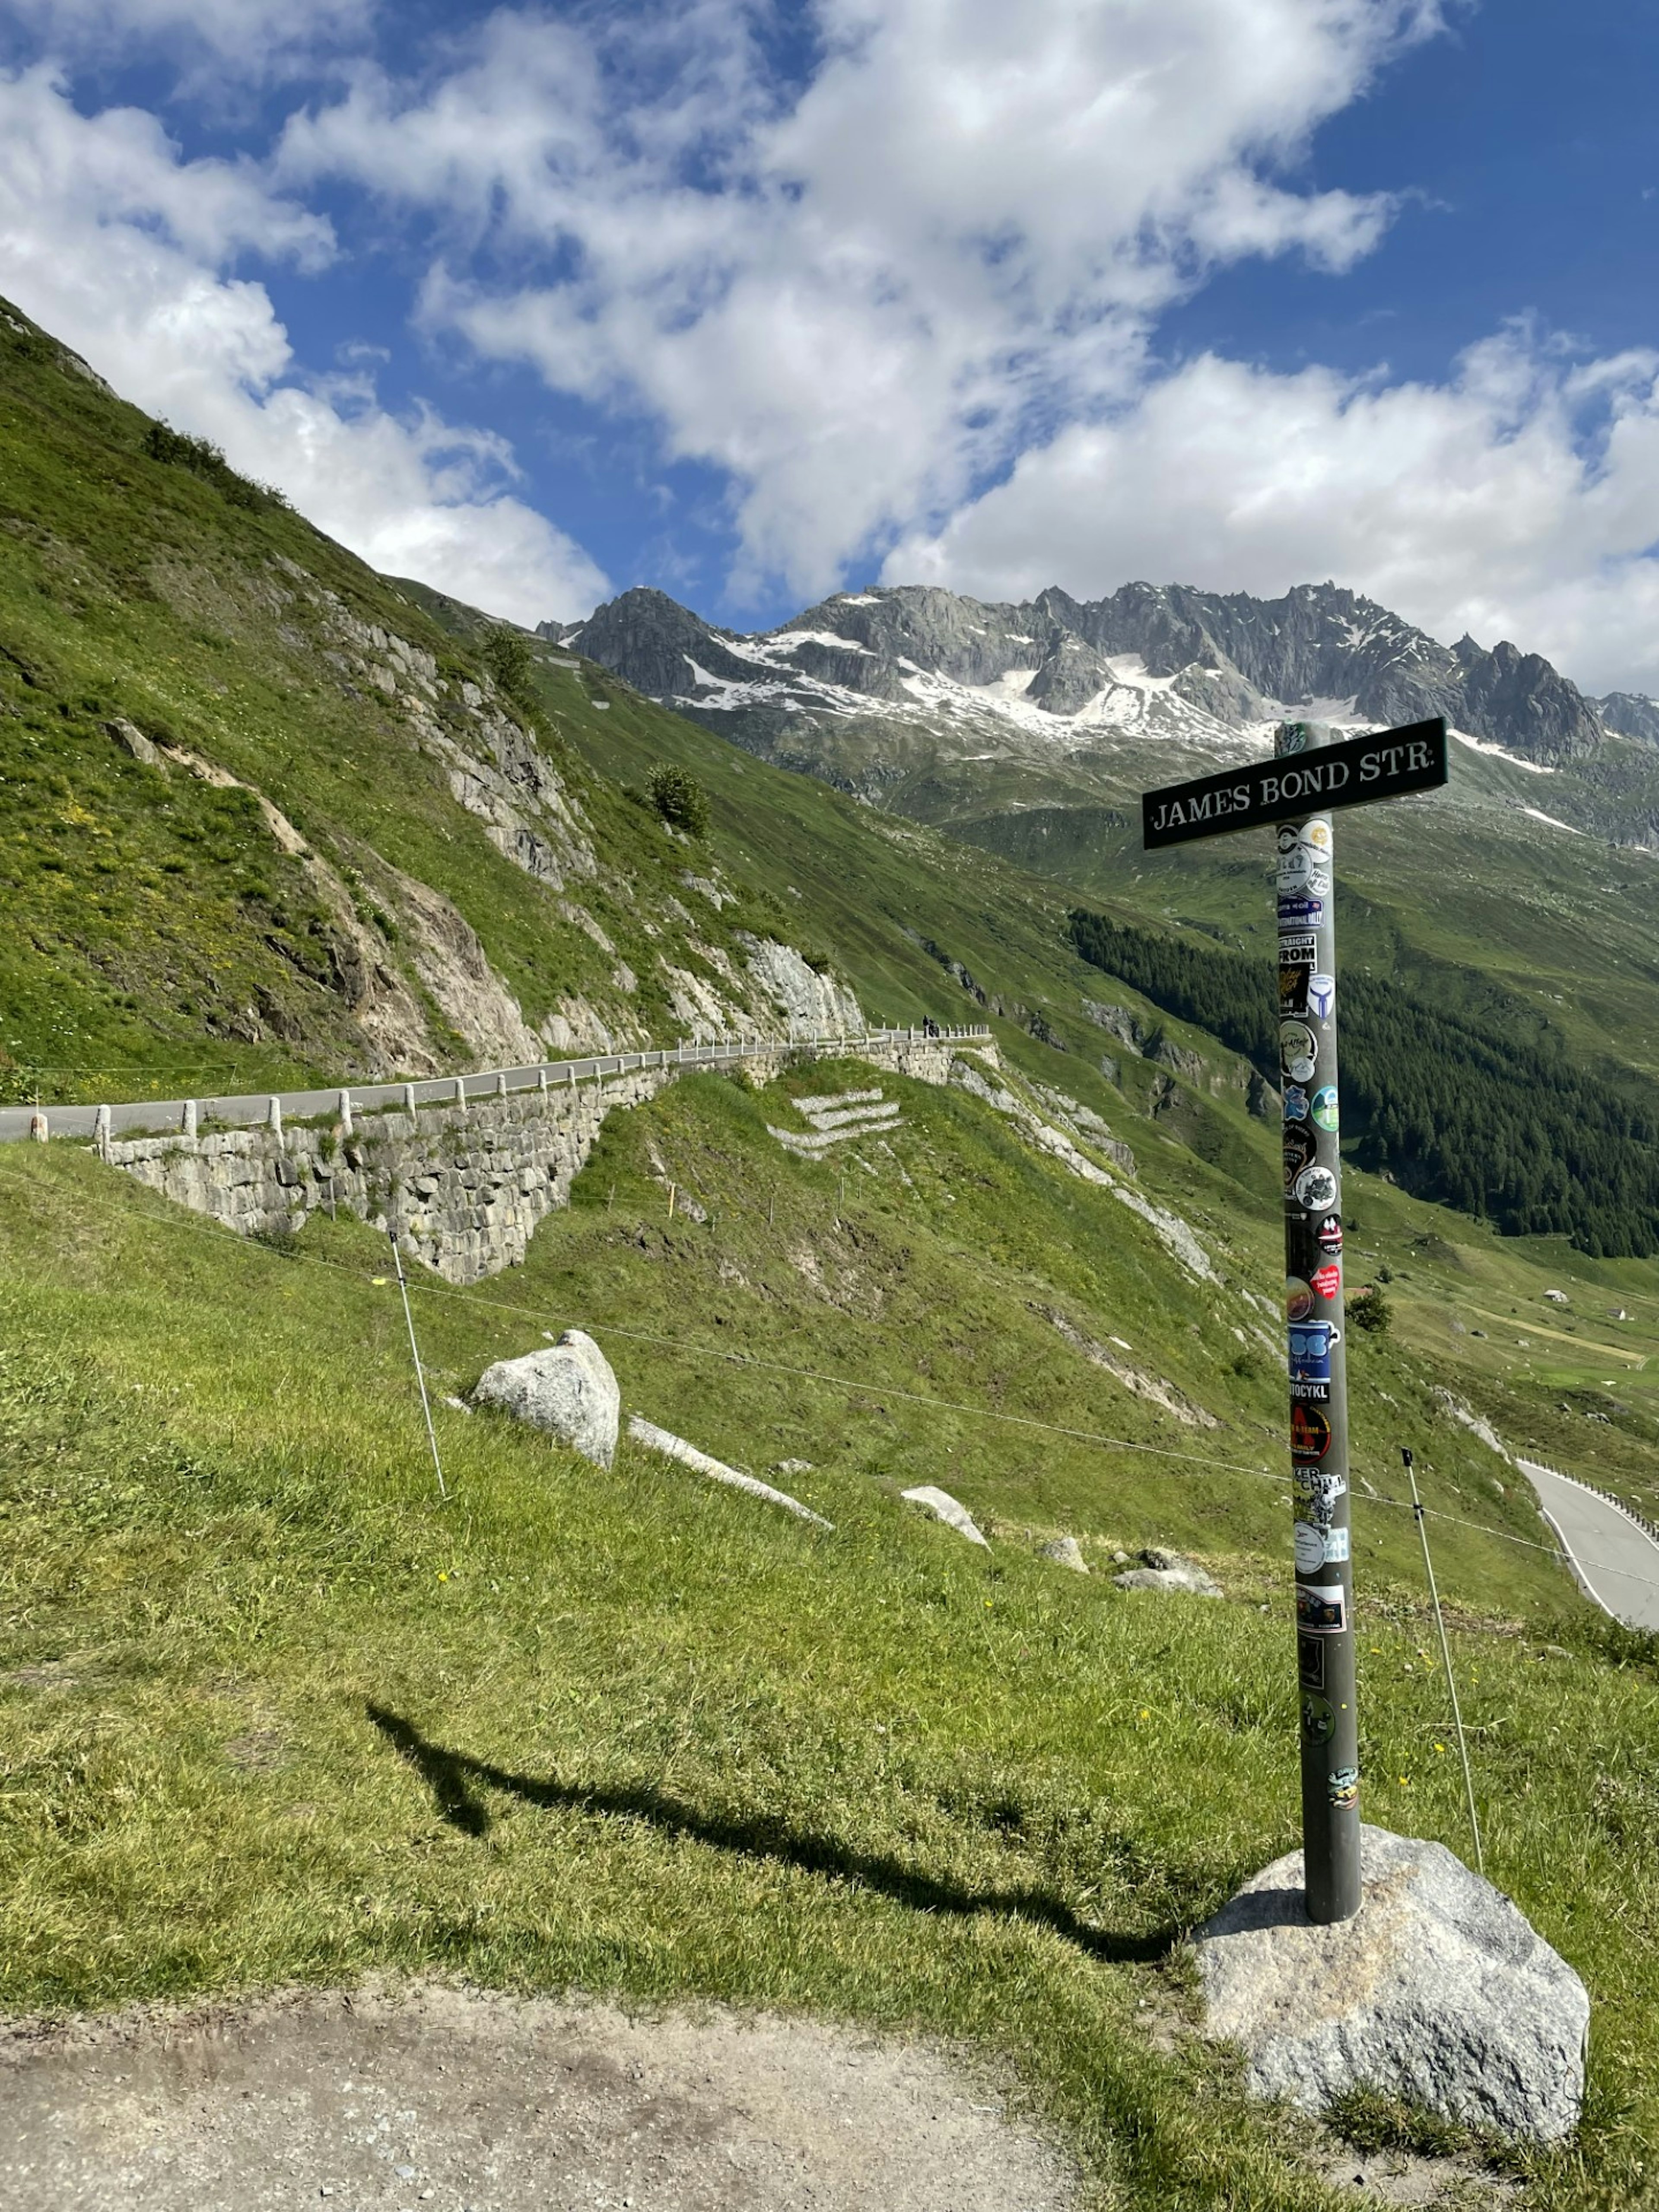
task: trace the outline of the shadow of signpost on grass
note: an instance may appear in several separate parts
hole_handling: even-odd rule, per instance
[[[802,1832],[772,1818],[712,1815],[649,1785],[601,1789],[520,1774],[426,1740],[409,1721],[371,1701],[366,1707],[368,1718],[431,1789],[441,1819],[467,1835],[482,1838],[490,1827],[490,1815],[477,1785],[501,1791],[540,1808],[643,1820],[667,1832],[739,1855],[858,1882],[922,1912],[962,1916],[995,1915],[1046,1925],[1091,1957],[1114,1963],[1156,1963],[1168,1956],[1182,1932],[1173,1928],[1140,1936],[1092,1928],[1060,1899],[1030,1888],[973,1891],[885,1857],[861,1852],[836,1838]]]

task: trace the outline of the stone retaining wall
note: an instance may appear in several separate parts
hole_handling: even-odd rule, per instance
[[[353,1126],[238,1128],[108,1141],[105,1159],[152,1188],[246,1235],[297,1230],[319,1208],[344,1209],[382,1229],[394,1229],[404,1250],[453,1283],[470,1283],[523,1261],[532,1234],[548,1212],[563,1206],[609,1113],[643,1103],[684,1073],[698,1073],[693,1065],[641,1070],[545,1092],[530,1089],[474,1101],[354,1115]],[[944,1085],[959,1045],[918,1040],[871,1047],[849,1056],[931,1085]],[[780,1072],[787,1048],[761,1048],[741,1063],[753,1079],[767,1082]],[[994,1060],[994,1045],[975,1048]]]

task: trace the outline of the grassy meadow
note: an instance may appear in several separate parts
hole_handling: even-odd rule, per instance
[[[869,1077],[853,1065],[807,1066],[758,1096],[729,1079],[694,1078],[608,1127],[568,1210],[544,1224],[525,1268],[464,1291],[417,1285],[416,1327],[442,1394],[572,1323],[599,1338],[634,1407],[763,1475],[784,1457],[813,1464],[781,1481],[835,1523],[825,1534],[623,1446],[606,1474],[494,1417],[436,1409],[450,1499],[437,1499],[395,1287],[371,1231],[316,1220],[290,1248],[242,1243],[58,1146],[0,1152],[0,1449],[8,1531],[0,1686],[8,1938],[0,1997],[19,2012],[424,1971],[502,1986],[763,2002],[957,2038],[1003,2063],[1079,2154],[1101,2204],[1319,2205],[1316,2130],[1242,2099],[1228,2060],[1200,2043],[1179,1936],[1296,1837],[1294,1689],[1273,1376],[1231,1336],[1249,1240],[1218,1253],[1224,1284],[1186,1291],[1146,1227],[1107,1194],[1060,1176],[969,1100],[888,1081],[906,1116],[877,1170],[791,1159],[764,1134],[796,1095]],[[1573,2151],[1506,2161],[1542,2207],[1639,2203],[1659,2112],[1659,1967],[1642,1936],[1659,1900],[1649,1647],[1595,1620],[1543,1555],[1448,1522],[1435,1531],[1479,1776],[1489,1871],[1584,1975],[1595,2001],[1591,2113]],[[1357,1494],[1368,1817],[1466,1849],[1462,1804],[1407,1516]],[[1382,1490],[1395,1413],[1426,1443],[1430,1502],[1457,1519],[1535,1534],[1536,1516],[1494,1486],[1492,1455],[1442,1418],[1407,1331],[1355,1352],[1355,1432]],[[1223,1425],[1188,1428],[1083,1361],[1034,1309],[1052,1305],[1093,1335],[1114,1334]],[[1108,1581],[1111,1551],[1162,1539],[1205,1557],[1228,1591],[1221,1603],[1122,1595]],[[988,1555],[897,1500],[921,1480],[950,1487],[993,1534]],[[1037,1538],[1076,1533],[1097,1571],[1085,1580],[1037,1558]],[[710,1217],[668,1218],[665,1174]]]

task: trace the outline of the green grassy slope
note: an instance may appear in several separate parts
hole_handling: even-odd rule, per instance
[[[0,1681],[9,2005],[29,2008],[427,1968],[506,1985],[723,1996],[962,2035],[1007,2055],[1114,2203],[1314,2205],[1307,2129],[1245,2106],[1226,2068],[1187,2034],[1194,2002],[1170,1944],[1296,1832],[1293,1695],[1279,1482],[1133,1451],[1130,1443],[1262,1465],[1278,1389],[1230,1365],[1220,1331],[1188,1334],[1160,1247],[1109,1195],[1060,1177],[970,1101],[895,1085],[907,1115],[879,1177],[792,1160],[763,1133],[784,1100],[706,1077],[617,1121],[520,1273],[465,1291],[416,1286],[422,1347],[447,1390],[571,1322],[592,1328],[618,1365],[625,1402],[763,1473],[783,1456],[814,1462],[787,1483],[836,1524],[825,1535],[625,1449],[605,1475],[495,1419],[438,1411],[452,1500],[436,1502],[395,1293],[367,1231],[318,1221],[290,1254],[239,1242],[58,1147],[0,1153],[0,1449],[9,1533]],[[1437,1522],[1494,1875],[1584,1973],[1596,1998],[1593,2118],[1580,2152],[1534,2166],[1538,2203],[1634,2203],[1659,2106],[1653,1951],[1631,1937],[1659,1900],[1646,1765],[1653,1673],[1639,1644],[1599,1629],[1536,1554]],[[1460,1807],[1406,1516],[1358,1495],[1369,1817],[1462,1845]],[[1499,1528],[1528,1524],[1492,1486],[1490,1455],[1433,1413],[1423,1364],[1385,1343],[1355,1354],[1362,1464],[1382,1474],[1395,1413],[1426,1443],[1431,1502]],[[1228,1587],[1222,1604],[1130,1598],[1042,1563],[1030,1540],[1064,1527],[1094,1558],[1152,1537],[1191,1543]],[[1194,1435],[1080,1360],[1030,1309],[1036,1302],[1125,1340],[1226,1425]],[[963,1495],[994,1533],[988,1556],[901,1505],[897,1489],[928,1480]],[[669,1220],[657,1162],[702,1199],[710,1221]],[[831,1088],[839,1071],[817,1066],[785,1089]]]

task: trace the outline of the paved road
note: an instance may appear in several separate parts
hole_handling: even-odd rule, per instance
[[[1516,1462],[1533,1484],[1542,1505],[1575,1562],[1580,1577],[1605,1611],[1632,1626],[1659,1631],[1659,1544],[1614,1505],[1556,1471],[1522,1458]]]
[[[482,1071],[462,1076],[423,1079],[412,1083],[352,1084],[348,1088],[352,1108],[362,1112],[440,1105],[519,1091],[562,1087],[647,1068],[725,1065],[802,1045],[829,1050],[927,1042],[985,1042],[991,1033],[984,1027],[918,1029],[885,1029],[856,1035],[804,1034],[791,1039],[740,1038]],[[338,1111],[343,1095],[342,1087],[307,1090],[111,1103],[107,1127],[111,1136],[180,1129],[189,1103],[199,1120],[246,1127],[267,1121],[274,1095],[284,1119],[302,1120]],[[49,1136],[86,1139],[94,1135],[100,1107],[95,1102],[44,1109]],[[32,1134],[35,1109],[21,1106],[0,1109],[0,1142],[25,1140]]]

